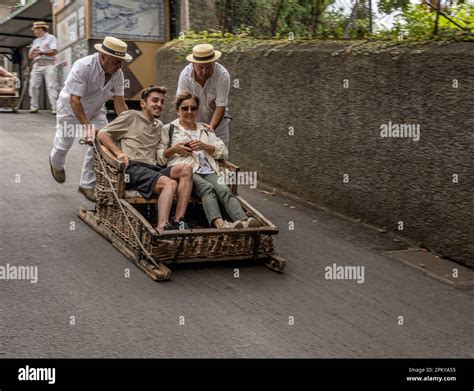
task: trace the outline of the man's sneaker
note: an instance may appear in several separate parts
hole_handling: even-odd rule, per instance
[[[51,172],[54,179],[59,183],[64,183],[66,179],[66,174],[64,169],[62,170],[57,169],[53,167],[51,161],[51,157],[49,157],[49,160]]]
[[[38,108],[34,107],[31,107],[30,109],[30,113],[38,113]]]
[[[164,228],[165,232],[167,230],[174,230],[178,229],[172,224],[173,223],[167,222]]]
[[[79,187],[78,189],[78,193],[79,192],[85,196],[88,200],[95,203],[96,202],[96,198],[94,189]]]
[[[236,229],[243,228],[243,224],[242,221],[231,222],[225,221],[217,228],[222,229]]]
[[[185,221],[184,219],[181,219],[177,222],[173,221],[171,224],[176,228],[173,229],[182,230],[186,230],[191,228],[190,224]]]
[[[56,110],[54,109],[52,109],[51,112],[52,115],[56,115]]]
[[[242,220],[243,226],[243,228],[249,228],[260,227],[261,225],[255,218],[251,217],[246,220]]]

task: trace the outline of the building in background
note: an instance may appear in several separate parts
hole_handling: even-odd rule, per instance
[[[122,65],[125,79],[125,98],[130,107],[138,108],[140,92],[143,88],[156,83],[156,63],[155,56],[156,50],[170,39],[170,17],[169,2],[165,0],[143,0],[139,1],[123,0],[54,0],[53,5],[53,22],[55,34],[58,38],[57,68],[61,86],[63,84],[74,62],[78,59],[95,52],[94,44],[101,42],[105,36],[113,36],[127,42],[129,52],[133,58],[132,62]]]
[[[56,64],[58,79],[58,87],[62,87],[74,61],[94,52],[94,44],[102,41],[105,36],[110,35],[121,39],[128,43],[130,53],[133,57],[132,62],[123,67],[125,79],[125,98],[131,108],[139,108],[139,93],[143,88],[156,83],[156,61],[155,54],[157,49],[189,28],[189,18],[190,2],[185,0],[14,0],[2,0],[0,7],[0,65],[11,71],[17,72],[21,80],[25,80],[25,72],[29,64],[27,53],[34,37],[31,31],[32,21],[44,20],[51,24],[51,31],[58,39],[58,51]],[[28,108],[27,97],[21,107]],[[39,107],[44,109],[44,96]]]

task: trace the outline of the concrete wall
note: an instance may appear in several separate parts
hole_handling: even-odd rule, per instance
[[[258,170],[258,180],[277,186],[309,200],[392,231],[397,231],[399,221],[403,221],[403,231],[398,233],[415,240],[441,254],[474,266],[474,65],[474,44],[464,43],[400,49],[395,53],[385,52],[367,55],[332,55],[349,44],[334,43],[308,44],[292,44],[283,48],[259,47],[246,52],[223,55],[222,62],[229,70],[232,80],[238,79],[240,88],[231,88],[230,105],[233,120],[231,130],[231,158],[245,170]],[[167,45],[157,53],[158,81],[172,89],[169,98],[173,98],[179,73],[185,64],[177,61],[171,45]],[[412,124],[420,126],[420,140],[380,137],[381,126],[390,122],[394,124]],[[169,104],[164,120],[174,118]],[[344,174],[349,174],[349,182],[344,184]],[[458,80],[458,88],[453,88],[453,80]],[[289,135],[289,126],[294,129],[294,136]],[[458,175],[458,183],[453,183],[454,174]],[[345,79],[350,84],[344,89]]]

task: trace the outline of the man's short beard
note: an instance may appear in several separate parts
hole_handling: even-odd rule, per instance
[[[149,112],[153,117],[154,118],[158,118],[156,119],[160,118],[161,114],[161,110],[158,115],[154,114],[154,112],[151,108],[149,111]]]

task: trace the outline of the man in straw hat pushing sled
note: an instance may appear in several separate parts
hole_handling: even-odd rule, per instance
[[[66,181],[65,162],[67,153],[78,136],[85,137],[90,144],[96,132],[107,125],[105,102],[112,98],[117,115],[128,109],[124,97],[124,77],[121,67],[124,61],[128,62],[133,58],[127,52],[127,43],[112,37],[106,37],[101,44],[96,44],[95,48],[98,52],[80,59],[75,62],[60,93],[57,105],[57,124],[53,147],[50,153],[50,166],[53,177],[59,184]],[[90,145],[85,154],[80,183],[78,191],[91,201],[95,202],[95,175],[93,169],[93,149]]]

